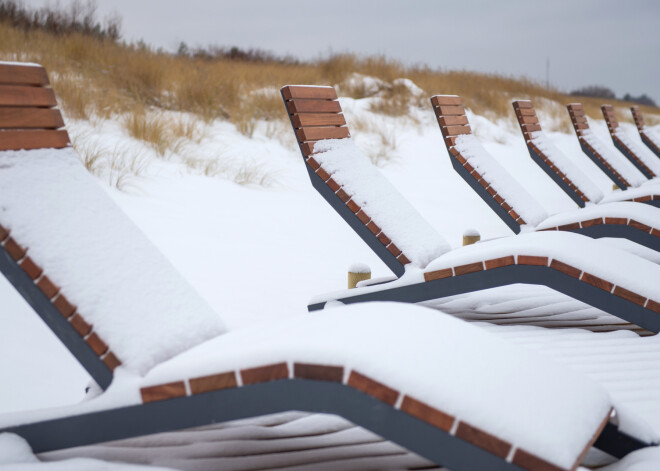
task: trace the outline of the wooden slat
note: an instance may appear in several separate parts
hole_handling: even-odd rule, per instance
[[[287,102],[287,108],[290,114],[301,113],[338,113],[342,111],[338,101],[320,100],[293,100]]]
[[[525,100],[521,100],[517,101],[513,102],[514,107],[525,109],[533,108],[531,101]]]
[[[40,66],[10,65],[4,64],[0,64],[0,84],[20,84],[34,86],[41,86],[49,84],[48,76],[44,68]]]
[[[519,122],[523,124],[538,124],[539,122],[537,117],[535,116],[521,116],[523,117],[519,117]]]
[[[586,123],[575,123],[574,126],[575,129],[583,130],[584,129],[588,129],[589,127],[590,126]]]
[[[463,104],[462,100],[460,96],[450,96],[436,95],[431,98],[432,104],[435,106],[449,105],[452,106],[461,105]]]
[[[443,116],[438,119],[441,126],[460,125],[464,125],[469,124],[466,116]]]
[[[577,116],[579,115],[575,115],[573,118],[574,122],[580,124],[587,123],[587,118],[583,115]]]
[[[69,146],[70,140],[67,132],[63,130],[37,130],[39,131],[30,130],[28,131],[0,131],[0,150],[38,149],[41,148],[63,148]]]
[[[335,89],[332,87],[297,86],[286,86],[281,89],[285,100],[298,99],[319,99],[334,100],[338,99]]]
[[[300,144],[302,154],[306,157],[314,153],[314,148],[315,142],[304,142]]]
[[[580,103],[572,103],[567,105],[567,107],[569,107],[569,109],[578,110],[583,110],[583,105]]]
[[[49,88],[43,88],[26,86],[0,85],[0,106],[52,107],[57,105],[57,103],[53,90]]]
[[[438,116],[451,115],[464,115],[465,111],[463,106],[447,106],[441,105],[436,108],[436,113]]]
[[[53,129],[63,127],[64,123],[59,109],[37,108],[28,108],[0,107],[0,128],[10,129],[23,128],[51,128]]]
[[[471,129],[469,125],[465,126],[451,126],[443,127],[442,129],[444,133],[445,136],[450,136],[470,134],[471,133]]]
[[[341,126],[346,124],[343,114],[319,113],[307,113],[303,114],[297,114],[292,116],[292,121],[295,128],[310,126]]]
[[[325,139],[337,139],[349,137],[348,127],[312,127],[310,128],[303,128],[296,130],[296,134],[300,142],[309,141],[315,141]]]
[[[531,124],[529,125],[523,125],[523,127],[526,132],[530,132],[539,131],[541,130],[541,126],[537,124]]]
[[[536,114],[534,109],[518,109],[516,110],[517,116],[535,116]]]

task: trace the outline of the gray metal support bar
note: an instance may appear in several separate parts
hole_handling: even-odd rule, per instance
[[[450,152],[449,154],[450,160],[454,169],[464,180],[481,198],[512,231],[517,234],[521,231],[520,225],[495,200],[470,174]]]
[[[580,196],[569,187],[568,184],[561,179],[540,157],[528,144],[527,146],[530,155],[533,161],[556,183],[579,207],[585,207],[585,203]]]
[[[660,158],[660,151],[648,137],[644,135],[640,135],[641,138],[644,143],[656,156]]]
[[[622,181],[609,169],[601,162],[586,144],[583,143],[582,139],[578,139],[582,150],[603,173],[616,185],[623,190],[627,189],[627,185]]]
[[[654,177],[650,174],[649,174],[647,170],[638,163],[634,155],[631,154],[627,149],[627,148],[620,144],[617,139],[612,138],[614,145],[633,165],[649,180]]]
[[[102,389],[106,389],[112,380],[112,373],[99,357],[59,312],[30,278],[11,257],[4,247],[0,246],[0,271],[48,326]]]
[[[252,385],[162,401],[12,427],[1,431],[15,433],[26,439],[36,453],[87,445],[235,420],[292,410],[333,414],[340,416],[435,463],[457,471],[472,471],[476,469],[486,469],[494,471],[522,471],[518,467],[446,432],[430,425],[353,388],[337,383],[296,379],[290,379]]]
[[[598,224],[593,226],[577,229],[571,231],[594,239],[606,237],[626,239],[639,244],[655,251],[660,251],[660,237],[658,237],[631,226],[616,224]]]
[[[529,284],[546,286],[604,311],[654,332],[660,332],[660,315],[650,310],[558,271],[544,266],[511,265],[493,269],[452,277],[355,295],[336,299],[345,304],[373,301],[392,301],[414,303],[491,288],[515,284]],[[325,302],[309,305],[308,309],[312,311],[321,309],[325,306]]]

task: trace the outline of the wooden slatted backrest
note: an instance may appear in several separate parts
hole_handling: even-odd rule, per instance
[[[630,109],[635,123],[639,131],[642,132],[645,130],[645,125],[643,116],[638,106],[632,106]]]
[[[472,131],[460,96],[452,95],[436,95],[431,98],[431,103],[443,136],[448,151],[452,160],[452,164],[458,173],[515,233],[521,232],[520,226],[527,223],[515,210],[481,174],[469,163],[467,158],[456,147],[458,137],[462,135],[471,135]]]
[[[542,130],[541,126],[532,103],[530,100],[517,100],[512,102],[513,107],[522,132],[532,159],[558,184],[563,191],[581,207],[590,200],[576,184],[562,171],[558,167],[551,157],[541,150],[533,141],[532,133]],[[535,158],[536,155],[540,161]]]
[[[616,118],[615,111],[612,105],[607,104],[601,106],[602,113],[607,124],[608,130],[615,145],[624,155],[627,158],[639,169],[642,174],[649,179],[654,178],[656,175],[644,162],[624,141],[617,133],[619,126],[618,120]]]
[[[455,146],[457,136],[471,134],[471,129],[465,111],[461,97],[452,95],[436,95],[430,99],[448,149]]]
[[[0,62],[0,150],[9,150],[51,148],[62,148],[70,145],[70,140],[68,134],[65,130],[59,130],[64,124],[60,111],[56,109],[57,103],[53,90],[49,86],[49,80],[45,69],[40,66],[26,65]]]
[[[315,144],[321,140],[349,138],[350,134],[335,89],[331,87],[288,85],[280,89],[303,157],[314,186],[328,202],[360,236],[398,277],[405,272],[404,265],[411,263],[410,259],[406,256],[359,205],[353,200],[348,192],[332,178],[332,174],[325,170],[313,157]]]
[[[313,149],[315,142],[326,139],[336,139],[345,138],[350,136],[335,89],[331,87],[301,86],[285,86],[281,90],[301,152],[306,157],[314,153]]]
[[[609,130],[612,135],[619,126],[619,124],[616,118],[615,111],[612,105],[602,105],[601,110]]]
[[[643,116],[638,106],[633,106],[629,109],[631,109],[632,115],[643,143],[657,156],[660,158],[660,143],[651,133],[647,133]]]
[[[569,113],[572,123],[578,138],[582,138],[582,132],[590,128],[584,111],[582,103],[572,103],[567,105],[567,109]]]
[[[517,100],[513,102],[513,107],[524,137],[526,142],[531,141],[531,133],[537,131],[541,131],[541,127],[533,106],[531,101],[527,100]]]
[[[589,138],[584,136],[584,132],[590,129],[582,103],[572,103],[567,105],[567,109],[580,144],[585,154],[619,187],[624,190],[632,185],[600,154],[600,152],[589,142]]]

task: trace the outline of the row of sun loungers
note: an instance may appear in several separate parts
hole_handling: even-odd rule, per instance
[[[0,417],[0,432],[12,432],[24,437],[38,454],[112,441],[289,411],[336,414],[434,463],[456,471],[477,469],[546,471],[575,470],[593,446],[616,458],[657,442],[658,437],[598,382],[530,353],[490,332],[435,311],[412,305],[385,303],[358,304],[250,329],[228,331],[221,314],[213,311],[139,231],[89,175],[72,148],[45,71],[41,66],[0,63],[0,270],[105,392],[82,404],[49,411]],[[317,311],[330,302],[397,301],[415,303],[517,283],[547,286],[653,332],[660,331],[659,265],[592,239],[617,236],[659,251],[660,220],[653,205],[621,202],[584,206],[604,198],[558,156],[541,134],[530,102],[517,102],[516,107],[532,156],[583,209],[549,217],[530,195],[491,158],[472,134],[460,97],[436,96],[431,99],[454,168],[515,233],[523,233],[454,250],[355,147],[333,87],[285,86],[282,95],[313,186],[394,273],[397,279],[318,297],[308,307]]]

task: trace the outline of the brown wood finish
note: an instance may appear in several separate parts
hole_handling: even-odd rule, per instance
[[[70,140],[67,131],[61,130],[28,130],[24,131],[0,131],[0,150],[13,150],[24,149],[26,150],[44,148],[64,148],[70,146]]]
[[[48,276],[42,275],[37,282],[37,286],[48,299],[52,299],[59,291],[59,287],[52,282]]]
[[[189,382],[191,394],[199,394],[207,392],[237,387],[238,383],[234,371],[216,374],[190,379]]]
[[[522,116],[535,116],[536,114],[534,109],[517,109],[516,112],[517,115]]]
[[[350,374],[347,385],[359,390],[388,404],[393,406],[396,402],[399,396],[399,392],[383,384],[353,370]]]
[[[39,128],[54,129],[63,127],[64,123],[59,109],[37,108],[9,107],[0,107],[0,128],[9,129],[20,129]]]
[[[307,113],[303,114],[296,114],[291,117],[294,127],[299,128],[309,126],[340,126],[347,125],[343,114],[327,113]]]
[[[437,115],[448,115],[450,116],[455,115],[465,115],[465,110],[463,106],[442,105],[437,107]]]
[[[350,135],[347,127],[313,127],[309,128],[301,128],[295,131],[300,142],[309,141],[315,141],[325,139],[338,139],[350,137]]]
[[[456,96],[436,95],[431,98],[431,101],[434,106],[455,106],[462,105],[463,102],[460,96]]]
[[[181,381],[180,381],[143,388],[140,391],[143,403],[146,403],[163,400],[186,396],[185,382]]]
[[[49,88],[44,88],[15,85],[0,85],[0,106],[29,107],[53,107],[57,105],[56,99],[53,90]]]
[[[454,417],[430,406],[409,396],[404,396],[401,405],[400,410],[427,423],[442,430],[449,431],[454,423]]]
[[[441,126],[466,125],[469,124],[466,116],[443,116],[438,119]]]
[[[447,136],[464,135],[469,134],[471,133],[471,129],[469,125],[465,125],[467,126],[451,126],[443,127],[442,129],[443,133]]]
[[[533,124],[525,125],[523,124],[522,126],[524,131],[528,133],[530,132],[541,131],[542,127],[538,124]]]
[[[297,99],[318,99],[335,100],[338,98],[334,87],[322,87],[308,86],[286,86],[282,88],[283,95],[286,100]]]
[[[36,86],[44,86],[49,84],[49,80],[46,71],[43,67],[39,66],[16,65],[0,64],[0,84],[18,84]]]
[[[255,368],[245,369],[240,372],[243,384],[252,384],[277,380],[286,379],[289,377],[288,366],[286,363],[279,363]]]
[[[320,100],[293,100],[287,102],[287,109],[290,114],[301,113],[338,113],[342,111],[338,101]]]
[[[28,276],[33,280],[37,279],[42,273],[42,269],[28,256],[26,256],[20,261],[19,265]]]
[[[103,357],[102,360],[107,367],[112,371],[122,364],[121,363],[121,362],[112,351],[108,351]]]
[[[103,355],[108,349],[108,345],[99,337],[97,333],[93,332],[85,339],[87,343],[98,356]]]
[[[456,276],[472,273],[476,272],[483,271],[484,267],[482,261],[473,263],[462,265],[455,267],[454,268],[455,277]]]
[[[505,441],[478,428],[463,422],[460,422],[456,431],[456,436],[477,446],[493,454],[502,458],[506,458],[512,446],[512,445]]]
[[[517,106],[518,108],[525,109],[529,109],[533,108],[532,105],[531,101],[527,100],[519,100],[514,102],[514,106],[518,105]]]
[[[312,364],[300,363],[294,363],[294,378],[323,381],[338,382],[343,382],[344,370],[343,366],[333,366]]]

